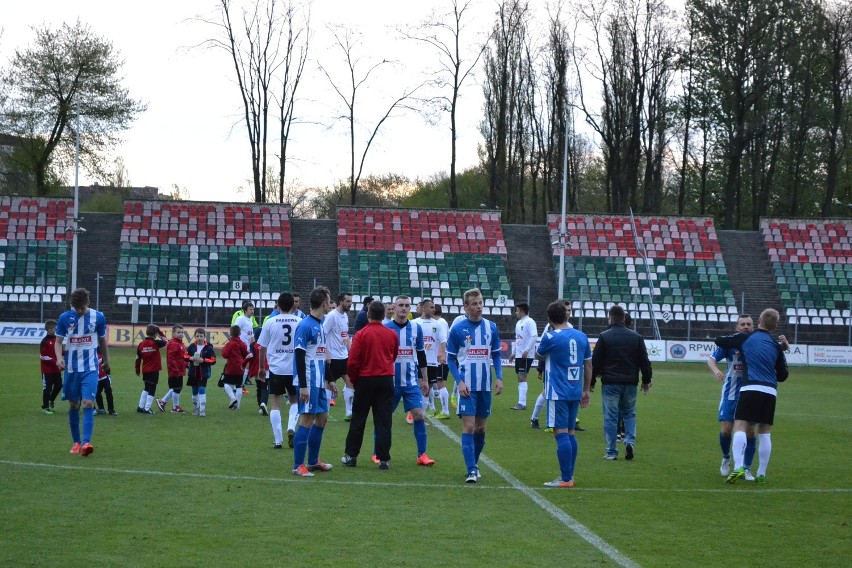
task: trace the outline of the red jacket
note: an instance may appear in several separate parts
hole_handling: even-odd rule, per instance
[[[224,369],[224,374],[229,375],[242,375],[246,357],[248,353],[247,347],[240,338],[231,338],[225,345],[222,350],[222,356],[227,360]]]
[[[167,344],[166,339],[162,336],[158,338],[152,338],[148,337],[140,343],[137,349],[137,356],[135,362],[135,371],[138,376],[140,373],[140,367],[142,373],[156,372],[162,370],[162,364],[161,355],[159,350]]]
[[[46,335],[42,340],[40,346],[41,372],[44,374],[57,374],[61,372],[57,364],[55,352],[55,343],[57,339],[55,335]]]
[[[181,337],[174,337],[168,341],[166,352],[168,377],[182,377],[186,372],[189,360],[189,356]]]
[[[260,367],[259,346],[256,342],[252,342],[249,352],[254,356],[246,361],[246,366],[248,369],[248,377],[257,377]],[[268,368],[267,367],[264,360],[264,369]]]
[[[356,333],[350,350],[347,369],[350,380],[354,383],[361,377],[393,376],[399,341],[397,334],[386,328],[381,322],[371,321]]]

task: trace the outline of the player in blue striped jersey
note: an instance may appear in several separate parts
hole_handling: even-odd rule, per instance
[[[585,334],[568,326],[568,309],[563,301],[557,300],[547,307],[547,316],[551,329],[543,334],[536,353],[544,359],[544,393],[547,403],[547,426],[553,429],[561,477],[544,484],[545,486],[570,488],[574,486],[574,469],[576,461],[578,444],[574,433],[579,407],[585,408],[589,405],[592,371],[592,352]]]
[[[98,352],[100,348],[103,367],[106,374],[110,374],[110,368],[106,332],[106,321],[103,313],[89,308],[90,297],[86,289],[78,288],[69,295],[70,310],[63,313],[57,320],[55,350],[59,369],[65,371],[62,398],[69,401],[69,423],[73,444],[70,453],[86,456],[94,451],[91,441],[94,423],[94,403],[96,395],[99,372]],[[83,410],[83,431],[81,437],[79,409],[82,404]],[[64,358],[62,351],[63,343],[65,348]]]
[[[295,332],[295,379],[299,383],[299,424],[294,437],[294,463],[293,474],[308,477],[313,475],[312,471],[330,471],[332,466],[319,460],[319,454],[324,428],[327,422],[329,403],[326,393],[326,387],[336,392],[336,387],[333,382],[326,382],[326,343],[322,323],[323,318],[331,309],[329,289],[321,285],[310,292],[310,314],[300,321]],[[307,449],[307,467],[304,462]]]
[[[730,453],[732,437],[732,431],[735,411],[741,387],[743,382],[742,375],[743,364],[741,350],[721,347],[716,349],[707,361],[708,366],[716,379],[723,383],[718,411],[718,419],[720,426],[719,441],[723,456],[720,468],[721,475],[726,477],[730,474],[732,462]],[[747,429],[747,443],[744,455],[744,463],[746,470],[745,479],[750,481],[754,480],[751,468],[756,448],[756,442],[754,426],[750,424]],[[754,331],[754,325],[752,317],[744,314],[739,316],[736,325],[736,332],[741,333],[750,333]],[[723,375],[717,364],[724,359],[727,361],[726,366],[726,374]]]
[[[396,297],[394,302],[393,319],[383,325],[397,334],[398,340],[397,356],[394,366],[395,371],[394,382],[393,411],[395,411],[402,398],[405,411],[411,413],[413,420],[412,424],[417,447],[417,465],[430,466],[436,463],[426,454],[427,446],[427,435],[423,405],[423,396],[428,394],[427,360],[424,345],[422,328],[407,318],[412,304],[409,297],[401,295]]]
[[[462,420],[462,451],[467,471],[466,483],[476,483],[479,477],[478,460],[484,446],[487,422],[491,409],[491,368],[494,367],[495,381],[493,387],[494,394],[498,395],[503,391],[501,353],[501,345],[496,325],[483,317],[483,296],[477,288],[464,292],[464,305],[466,317],[451,328],[447,343],[448,366],[458,385],[458,414]]]

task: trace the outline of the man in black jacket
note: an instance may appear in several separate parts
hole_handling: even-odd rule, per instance
[[[368,296],[364,298],[363,307],[357,315],[355,320],[353,334],[352,332],[353,337],[360,329],[367,325],[368,321],[368,309],[373,300],[373,296]]]
[[[624,439],[626,459],[633,460],[636,430],[636,402],[640,370],[642,375],[642,390],[646,394],[652,385],[652,370],[643,339],[639,334],[625,326],[625,310],[616,304],[609,309],[609,318],[610,328],[602,332],[594,348],[592,361],[593,369],[593,376],[600,376],[602,399],[605,442],[607,447],[604,459],[615,461],[618,457],[618,450],[616,446],[618,421],[620,417],[624,422],[625,432]]]

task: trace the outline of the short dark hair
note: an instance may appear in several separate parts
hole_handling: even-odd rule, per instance
[[[282,292],[279,296],[277,301],[279,310],[285,313],[289,312],[292,309],[295,302],[294,299],[294,295],[288,292]]]
[[[73,290],[69,296],[69,303],[73,309],[80,309],[85,307],[89,305],[90,301],[90,296],[88,291],[84,288],[78,288]]]
[[[55,329],[57,325],[57,321],[52,319],[50,319],[45,321],[44,326],[45,330],[52,328],[54,328]]]
[[[549,321],[555,324],[564,324],[567,320],[567,308],[564,302],[560,300],[557,300],[548,305],[546,310],[547,316]],[[520,303],[515,306],[520,308]]]
[[[375,300],[369,304],[368,311],[368,319],[375,321],[383,321],[385,314],[385,305],[381,301]]]
[[[254,306],[253,302],[252,302],[248,300],[242,302],[242,310],[244,311],[249,307],[254,307]]]
[[[349,292],[340,292],[337,297],[337,303],[339,303],[345,300],[346,296],[350,296],[351,298],[352,294]]]
[[[435,315],[439,316],[442,315],[442,309],[441,305],[436,303],[435,306]]]
[[[633,323],[633,320],[629,312],[625,312],[624,321],[626,327],[632,327]]]
[[[241,334],[241,330],[240,326],[236,325],[234,325],[230,327],[230,334],[232,338],[236,338],[240,336]]]
[[[625,323],[625,312],[624,308],[616,304],[615,304],[610,307],[609,312],[609,317],[612,321],[612,323]]]
[[[199,334],[207,335],[205,329],[200,327],[194,330],[193,335],[194,336]]]
[[[428,298],[424,298],[419,302],[419,306],[422,306],[426,304],[427,303],[434,303],[432,299]]]
[[[181,330],[184,329],[184,326],[180,324],[174,324],[172,327],[172,331],[173,333],[177,331],[177,330]]]
[[[525,302],[515,303],[515,307],[523,312],[528,315],[530,310],[530,307],[528,303]]]
[[[325,286],[317,286],[311,291],[310,296],[310,306],[311,310],[316,309],[322,306],[325,301],[329,301],[331,297],[329,289]]]
[[[146,328],[146,336],[149,337],[153,337],[159,334],[160,330],[159,327],[153,324],[149,324]]]
[[[373,302],[374,298],[375,297],[369,296],[368,296],[364,298],[363,303],[365,307],[369,307],[369,305]]]

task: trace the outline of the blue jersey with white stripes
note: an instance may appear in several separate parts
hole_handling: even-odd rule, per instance
[[[723,348],[719,347],[713,352],[712,357],[717,363],[724,359],[727,361],[726,366],[726,376],[722,386],[721,395],[721,400],[725,400],[734,401],[738,399],[740,389],[743,384],[743,364],[740,350],[732,348]]]
[[[471,391],[491,391],[491,367],[494,366],[496,378],[502,380],[502,366],[500,358],[501,345],[496,325],[492,322],[484,318],[477,322],[473,322],[465,318],[452,327],[448,338],[447,345],[448,364],[452,373],[456,380],[465,382]]]
[[[581,400],[584,382],[584,369],[585,361],[590,361],[592,357],[591,347],[585,334],[575,329],[554,329],[543,334],[537,350],[538,356],[545,356],[544,385],[544,395],[547,400],[557,400],[576,401]]]
[[[66,370],[70,372],[97,372],[99,368],[98,357],[98,339],[106,337],[106,322],[104,314],[93,309],[88,309],[84,315],[80,316],[72,309],[63,313],[57,320],[56,336],[64,340]]]
[[[740,349],[742,364],[742,385],[740,390],[761,390],[774,394],[778,382],[782,382],[788,378],[788,371],[785,356],[779,345],[765,329],[759,329],[753,332],[745,332],[717,338],[715,342],[721,348]]]
[[[394,382],[396,387],[418,386],[418,380],[420,373],[418,364],[417,351],[425,352],[422,329],[418,324],[408,321],[402,327],[392,320],[383,325],[398,335],[398,346],[397,355],[394,366],[395,371]]]
[[[305,350],[306,384],[308,388],[315,387],[324,388],[326,361],[326,345],[325,336],[321,322],[311,315],[301,320],[296,328],[295,337],[295,350]],[[294,364],[294,384],[299,384],[298,370]]]

